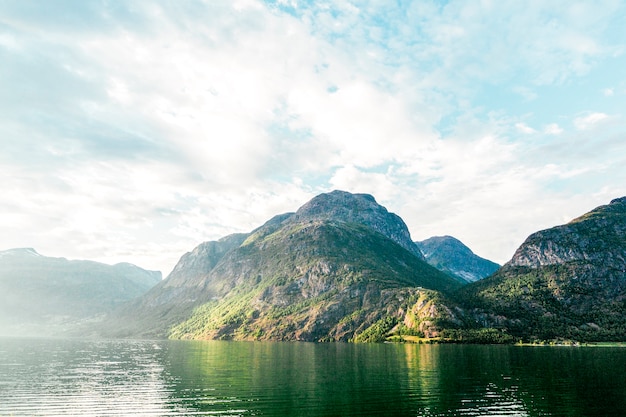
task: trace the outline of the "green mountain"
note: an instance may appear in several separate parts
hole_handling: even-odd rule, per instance
[[[156,271],[148,271],[127,263],[121,263],[113,266],[95,262],[42,256],[33,249],[13,249],[0,252],[0,334],[56,335],[70,330],[80,323],[110,311],[131,299],[142,295],[161,280],[161,273]]]
[[[599,207],[567,224],[532,234],[518,249],[511,260],[492,276],[460,290],[459,297],[467,308],[472,310],[475,316],[483,326],[504,328],[513,335],[529,340],[538,339],[545,340],[562,338],[583,341],[626,341],[626,197],[613,200],[610,204]]]
[[[500,265],[476,255],[465,245],[456,238],[449,236],[436,236],[419,242],[415,242],[429,264],[442,271],[456,278],[462,283],[474,282],[484,278],[492,274],[499,269]]]
[[[459,282],[427,264],[411,239],[407,227],[399,217],[377,204],[373,196],[335,191],[317,196],[294,213],[277,216],[248,235],[233,235],[216,242],[206,242],[183,257],[170,276],[142,297],[119,312],[109,324],[109,334],[127,336],[167,336],[175,338],[256,340],[295,340],[312,341],[335,340],[379,341],[389,332],[402,330],[433,335],[445,323],[461,323],[455,311],[446,306],[445,295],[461,287]]]

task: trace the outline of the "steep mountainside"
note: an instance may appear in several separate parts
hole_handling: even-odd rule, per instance
[[[460,241],[453,237],[449,236],[439,236],[437,237],[432,237],[423,241],[415,242],[429,264],[442,271],[452,276],[457,278],[463,283],[474,282],[484,278],[494,273],[501,266],[493,262],[475,255],[469,248]]]
[[[1,333],[21,333],[50,334],[67,329],[77,322],[109,311],[127,301],[143,294],[161,280],[161,273],[156,271],[148,271],[127,263],[123,263],[112,266],[90,261],[71,260],[42,256],[33,249],[12,249],[0,252],[0,321]]]
[[[396,326],[411,328],[416,332],[435,332],[442,321],[460,322],[455,312],[438,301],[444,298],[438,291],[449,293],[460,286],[458,282],[425,263],[401,219],[377,204],[372,196],[334,191],[314,198],[295,213],[277,216],[248,235],[231,236],[220,243],[224,250],[211,262],[201,249],[218,243],[206,243],[183,257],[170,276],[162,283],[120,314],[115,325],[118,335],[168,336],[178,338],[206,338],[284,340],[373,340]]]
[[[399,216],[393,213],[389,213],[386,208],[378,204],[373,196],[366,194],[353,194],[342,191],[336,190],[329,193],[319,195],[301,207],[290,220],[294,222],[321,220],[336,220],[348,223],[356,223],[364,225],[378,232],[397,243],[419,258],[423,259],[423,255],[411,239],[407,226]]]
[[[109,318],[98,330],[102,335],[117,337],[167,337],[168,329],[173,325],[187,318],[194,307],[210,299],[211,294],[202,292],[199,286],[203,279],[219,262],[227,253],[236,248],[247,238],[248,234],[233,234],[216,241],[204,242],[191,251],[183,255],[167,278],[161,281],[143,296],[137,298],[122,306],[111,314]]]
[[[626,197],[612,200],[609,205],[601,206],[567,224],[538,232],[530,236],[515,253],[512,259],[493,276],[462,289],[460,293],[467,306],[476,307],[475,312],[484,325],[494,325],[507,328],[511,333],[531,339],[573,338],[579,340],[626,340]]]

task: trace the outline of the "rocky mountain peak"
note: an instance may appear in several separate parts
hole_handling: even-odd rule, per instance
[[[555,265],[575,261],[580,261],[606,265],[615,265],[623,267],[626,256],[626,197],[615,199],[608,205],[601,206],[579,217],[564,225],[558,226],[531,234],[515,253],[511,261],[506,265],[515,266],[526,266],[534,268],[549,265]]]
[[[297,218],[303,218],[319,220],[321,219],[326,220],[331,219],[356,222],[366,217],[368,214],[381,212],[388,213],[386,209],[378,204],[373,196],[366,194],[354,194],[344,191],[336,190],[331,192],[318,195],[299,208],[295,214]]]
[[[411,239],[408,228],[402,219],[395,214],[390,212],[376,201],[374,197],[368,194],[355,194],[338,190],[318,195],[301,207],[290,220],[294,222],[325,220],[331,220],[349,223],[357,223],[369,227],[396,242],[419,258],[424,259],[422,254]]]
[[[513,333],[526,338],[546,340],[558,338],[570,338],[576,340],[608,341],[626,340],[625,300],[626,292],[626,198],[619,198],[606,205],[601,206],[563,225],[540,231],[529,236],[515,253],[511,261],[487,279],[468,285],[462,292],[479,314],[475,317],[484,325],[508,328]]]

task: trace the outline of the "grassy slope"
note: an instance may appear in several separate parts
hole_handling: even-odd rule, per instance
[[[494,325],[503,327],[513,334],[528,340],[539,339],[543,340],[563,338],[585,341],[626,341],[626,272],[624,267],[626,215],[624,204],[611,204],[596,209],[574,220],[568,224],[534,234],[522,246],[548,247],[546,242],[551,242],[565,253],[575,253],[577,258],[559,263],[532,268],[528,267],[507,265],[491,277],[461,289],[458,296],[466,307],[474,308],[486,325]]]
[[[326,221],[295,223],[268,234],[252,235],[219,266],[211,274],[208,285],[222,287],[235,280],[236,284],[224,297],[198,307],[189,319],[173,328],[170,336],[174,338],[215,338],[293,340],[348,340],[388,315],[400,316],[410,295],[408,289],[419,286],[448,292],[460,287],[457,282],[418,259],[406,250],[378,233],[358,224]]]

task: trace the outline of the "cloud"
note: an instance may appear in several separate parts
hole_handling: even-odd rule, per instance
[[[516,123],[515,126],[521,133],[528,134],[533,134],[537,131],[524,123],[520,122],[518,123]]]
[[[538,94],[530,88],[526,87],[517,86],[512,89],[512,91],[518,94],[523,97],[526,101],[532,101],[537,99],[538,98]]]
[[[556,123],[550,123],[544,127],[544,133],[551,135],[558,135],[564,132],[564,130]]]
[[[573,123],[576,129],[581,130],[587,130],[597,124],[607,120],[609,117],[608,115],[600,112],[594,112],[596,113],[591,113],[585,116],[578,117],[573,120]]]
[[[376,197],[379,201],[388,202],[397,200],[399,192],[403,190],[399,185],[397,181],[398,179],[394,172],[394,166],[389,166],[384,172],[376,171],[366,171],[353,166],[348,165],[340,168],[335,171],[329,182],[333,189],[350,190],[357,192],[368,193]]]
[[[480,254],[504,262],[527,234],[588,206],[624,191],[622,95],[607,99],[596,93],[605,85],[623,85],[621,71],[612,71],[623,48],[623,4],[608,0],[592,7],[582,2],[478,3],[425,1],[390,5],[383,2],[364,3],[275,1],[192,2],[57,2],[53,5],[16,2],[0,5],[0,84],[0,138],[2,173],[2,247],[33,246],[45,254],[111,261],[131,261],[168,272],[180,255],[202,241],[253,229],[275,214],[296,209],[315,194],[335,188],[372,193],[382,203],[403,216],[417,239],[443,233],[458,236]],[[593,97],[577,90],[601,77]]]

